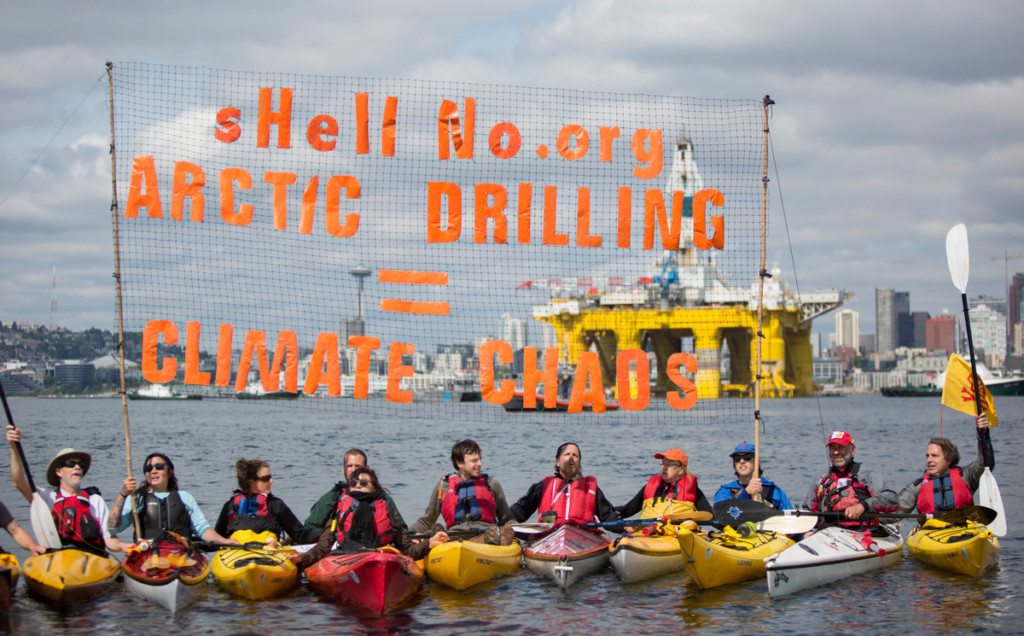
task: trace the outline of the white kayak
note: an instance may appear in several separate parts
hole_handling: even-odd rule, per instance
[[[769,596],[776,597],[827,584],[851,576],[897,563],[902,558],[903,541],[896,526],[882,524],[869,531],[849,529],[837,526],[825,526],[798,543],[767,559],[766,565]]]

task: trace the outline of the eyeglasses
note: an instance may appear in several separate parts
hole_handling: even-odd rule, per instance
[[[754,460],[754,454],[738,454],[733,456],[734,463],[741,461],[745,461],[750,462]]]
[[[147,473],[156,470],[162,471],[167,468],[167,464],[162,462],[157,462],[159,463],[147,464],[144,465],[144,472]]]
[[[348,481],[350,487],[371,487],[373,482],[369,479],[361,479],[353,478]]]
[[[256,476],[255,480],[264,482],[268,482],[272,480],[272,475],[270,474],[266,474],[268,475]]]
[[[85,462],[82,460],[72,459],[68,459],[63,462],[62,466],[65,468],[72,468],[76,467],[85,468]]]
[[[682,463],[674,461],[670,462],[662,462],[662,467],[679,468],[680,468],[684,465]]]

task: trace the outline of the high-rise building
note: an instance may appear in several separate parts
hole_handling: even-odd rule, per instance
[[[890,288],[876,288],[875,292],[876,334],[876,352],[885,352],[894,350],[897,345],[897,322],[895,308],[895,290]]]
[[[527,345],[527,330],[526,321],[520,318],[515,318],[508,314],[504,314],[501,318],[502,327],[501,331],[502,335],[502,339],[509,343],[513,352],[521,350]]]
[[[1014,276],[1009,286],[1008,293],[1008,333],[1012,336],[1017,333],[1017,325],[1024,325],[1024,273],[1018,272]],[[1010,349],[1014,355],[1024,355],[1024,350],[1018,338]]]
[[[926,348],[926,326],[927,322],[930,318],[930,313],[922,311],[917,311],[910,314],[913,330],[912,344],[908,345],[914,348]]]
[[[914,347],[914,324],[910,309],[910,292],[895,292],[893,304],[896,317],[897,332],[895,345],[898,347]]]
[[[859,351],[859,313],[849,309],[844,309],[836,313],[835,346],[852,348]]]
[[[926,348],[931,351],[934,350],[944,350],[951,353],[956,352],[955,343],[955,331],[956,327],[954,318],[950,317],[927,318],[926,325]]]
[[[999,364],[994,366],[1001,366],[1001,362],[1006,353],[1006,327],[1005,316],[984,303],[979,303],[974,307],[970,309],[970,321],[974,348],[976,352],[980,349],[984,350],[986,356],[998,356]]]

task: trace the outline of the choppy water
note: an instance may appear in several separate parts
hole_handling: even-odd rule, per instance
[[[710,590],[697,589],[682,575],[626,586],[609,569],[574,586],[566,595],[528,571],[461,593],[427,581],[412,605],[386,617],[372,617],[322,600],[303,586],[277,600],[255,603],[236,600],[210,582],[203,598],[174,617],[122,590],[68,611],[58,611],[28,595],[23,583],[14,600],[10,628],[20,632],[118,633],[175,632],[279,633],[299,630],[335,633],[469,633],[510,632],[532,634],[675,632],[690,629],[718,633],[887,633],[973,631],[988,633],[1020,633],[1024,617],[1018,584],[1024,574],[1020,529],[1022,494],[1019,445],[1024,414],[1024,398],[999,398],[1000,428],[992,430],[1000,484],[1009,519],[1009,535],[1002,540],[1001,568],[979,581],[927,569],[906,557],[896,566],[783,599],[769,600],[765,580]],[[266,458],[275,477],[274,490],[303,519],[312,503],[338,479],[341,455],[350,446],[362,447],[410,524],[419,515],[437,478],[452,468],[447,458],[454,441],[471,436],[484,448],[484,469],[501,481],[511,501],[550,470],[556,445],[569,439],[580,442],[585,472],[595,475],[612,503],[625,503],[659,467],[652,455],[669,447],[683,448],[707,495],[732,476],[728,454],[739,440],[753,438],[752,424],[686,424],[668,408],[657,418],[624,411],[599,415],[523,414],[494,417],[495,406],[484,404],[420,404],[399,421],[383,418],[353,420],[342,414],[265,403],[244,405],[229,401],[132,402],[131,406],[133,461],[137,473],[146,454],[159,450],[172,456],[181,487],[193,493],[212,522],[234,486],[233,463],[239,456]],[[762,446],[767,476],[782,485],[796,502],[826,467],[819,407],[827,430],[844,427],[856,436],[859,461],[881,470],[898,489],[921,474],[927,438],[939,433],[940,410],[935,400],[860,397],[763,401]],[[119,399],[11,399],[15,420],[25,433],[24,449],[38,479],[57,450],[70,445],[92,452],[93,462],[87,481],[113,500],[125,473],[124,432]],[[965,415],[945,410],[944,434],[957,442],[967,463],[976,450],[972,423]],[[0,482],[0,496],[23,526],[28,527],[28,506],[11,485],[4,466]],[[0,543],[24,560],[25,554],[3,533]]]

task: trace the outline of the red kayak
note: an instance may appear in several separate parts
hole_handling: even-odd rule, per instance
[[[329,556],[319,561],[305,571],[308,582],[318,593],[340,603],[368,609],[379,614],[384,614],[401,605],[416,593],[424,577],[424,572],[415,561],[391,548],[384,548],[380,550],[343,555]]]

